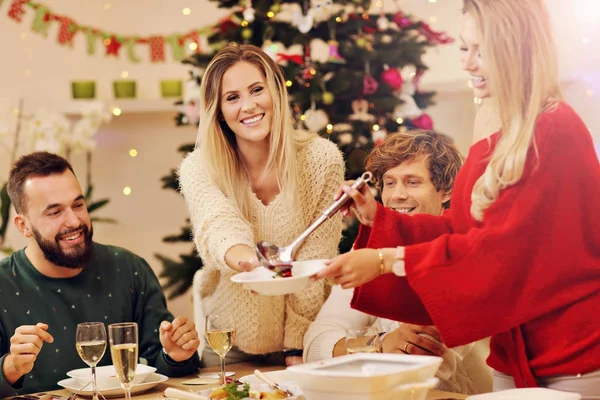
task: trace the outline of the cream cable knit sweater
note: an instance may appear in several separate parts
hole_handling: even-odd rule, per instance
[[[397,329],[400,323],[375,317],[351,308],[350,304],[353,293],[352,289],[345,290],[339,286],[334,286],[329,297],[316,318],[307,331],[304,340],[304,362],[310,362],[332,358],[334,346],[340,339],[345,338],[347,330],[352,327],[369,326],[377,323],[382,331],[389,332]],[[437,374],[440,382],[437,386],[438,390],[448,391],[457,393],[474,394],[490,392],[492,388],[491,369],[486,365],[485,360],[489,351],[489,345],[479,342],[450,349],[446,352]]]
[[[251,206],[252,224],[240,217],[234,205],[212,181],[197,150],[191,153],[183,160],[179,170],[180,185],[190,213],[196,247],[205,264],[201,288],[205,315],[213,313],[226,313],[235,316],[236,332],[235,346],[248,354],[262,354],[279,351],[285,348],[302,348],[304,334],[325,300],[328,291],[323,281],[317,282],[302,292],[284,296],[265,296],[255,295],[238,284],[231,283],[230,279],[236,272],[225,263],[225,254],[234,245],[242,244],[253,248],[258,240],[266,240],[279,246],[288,245],[333,202],[333,193],[342,185],[344,177],[344,165],[341,153],[335,144],[325,138],[315,137],[298,153],[299,172],[298,189],[302,207],[295,210],[288,209],[281,193],[266,207],[256,196]],[[331,218],[309,236],[296,253],[296,260],[327,259],[337,255],[337,248],[341,235],[341,214]]]

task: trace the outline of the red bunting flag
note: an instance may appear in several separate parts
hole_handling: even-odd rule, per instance
[[[18,22],[22,22],[22,17],[25,13],[24,6],[26,2],[27,4],[27,0],[13,0],[8,13],[8,16]]]
[[[160,36],[153,36],[149,38],[149,42],[151,51],[151,55],[150,56],[151,62],[165,62],[165,42],[164,37]]]
[[[66,45],[73,46],[73,37],[78,32],[78,28],[75,22],[71,19],[63,16],[59,18],[61,26],[59,27],[58,42],[62,45]]]
[[[106,50],[106,55],[113,55],[117,58],[118,54],[121,44],[115,35],[113,35],[109,40],[108,38],[105,42]]]

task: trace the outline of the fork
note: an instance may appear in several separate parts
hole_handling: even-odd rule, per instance
[[[280,392],[286,394],[286,397],[291,397],[295,395],[290,391],[288,390],[283,390],[277,383],[260,371],[260,370],[256,369],[253,374],[274,390],[278,392]]]

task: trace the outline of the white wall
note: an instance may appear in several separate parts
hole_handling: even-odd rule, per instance
[[[188,246],[161,243],[162,236],[178,232],[187,215],[183,200],[173,192],[161,189],[160,178],[181,162],[176,149],[182,143],[194,141],[196,132],[192,127],[176,128],[173,121],[175,110],[162,112],[144,113],[125,112],[100,130],[98,148],[94,155],[93,173],[97,196],[111,198],[111,204],[100,214],[118,219],[119,225],[95,224],[96,240],[123,246],[145,257],[156,271],[160,272],[160,263],[152,256],[155,252],[173,256],[190,250]],[[78,38],[73,49],[60,47],[55,40],[56,28],[45,38],[31,33],[29,28],[33,14],[30,10],[20,25],[5,16],[11,0],[5,0],[0,9],[0,98],[8,98],[13,103],[19,98],[24,98],[29,109],[41,104],[49,108],[70,100],[70,82],[75,79],[93,79],[97,81],[97,96],[111,101],[110,85],[125,69],[138,83],[138,99],[158,99],[158,84],[161,79],[186,79],[188,69],[177,62],[168,61],[163,64],[152,64],[146,61],[137,65],[129,63],[122,48],[120,59],[105,56],[100,45],[95,56],[87,56],[83,37]],[[561,56],[561,68],[567,98],[581,115],[600,144],[599,82],[598,7],[586,10],[585,5],[598,4],[598,0],[547,0],[555,20],[556,34]],[[207,0],[132,0],[115,2],[106,12],[103,5],[111,0],[47,0],[43,2],[54,11],[71,16],[79,22],[123,34],[148,34],[182,32],[212,23],[226,13]],[[475,108],[458,61],[458,43],[432,50],[426,59],[432,69],[424,76],[423,86],[438,90],[437,105],[428,110],[434,119],[437,129],[452,136],[465,155],[471,142],[472,124]],[[406,11],[424,19],[434,16],[438,19],[432,26],[457,36],[460,26],[460,0],[438,0],[435,4],[425,0],[403,0],[398,2]],[[192,316],[189,294],[169,304],[174,313]],[[7,172],[9,159],[0,148],[0,182]],[[24,244],[13,228],[8,238],[16,248]],[[74,157],[74,165],[82,179],[84,164],[80,157]],[[130,197],[122,194],[124,185],[133,188]],[[140,153],[137,158],[129,157],[128,152],[133,147]],[[186,18],[180,11],[189,6],[193,13]],[[395,1],[385,1],[386,9],[392,9]],[[581,41],[587,35],[591,42],[586,45]],[[145,56],[141,46],[137,54]],[[587,96],[588,89],[594,92],[592,97]]]

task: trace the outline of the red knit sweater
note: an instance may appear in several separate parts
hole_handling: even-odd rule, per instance
[[[381,317],[420,324],[435,324],[447,346],[453,347],[491,336],[491,354],[487,363],[495,369],[513,376],[518,387],[536,386],[535,377],[584,373],[600,369],[600,167],[589,132],[579,117],[568,105],[561,103],[557,108],[539,115],[534,136],[538,154],[530,149],[522,180],[503,191],[493,205],[484,212],[483,222],[474,221],[470,213],[472,187],[485,169],[500,133],[472,145],[464,166],[457,176],[450,210],[440,217],[425,215],[407,216],[379,206],[372,229],[362,227],[355,247],[383,248],[405,245],[406,278],[385,275],[355,290],[352,307]]]

